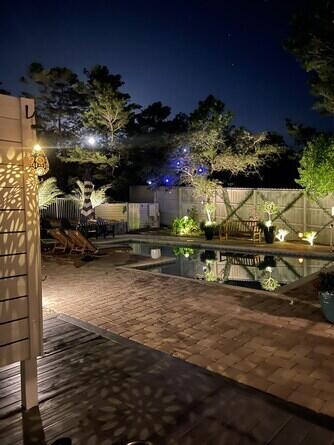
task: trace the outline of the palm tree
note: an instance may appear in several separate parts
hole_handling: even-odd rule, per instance
[[[90,198],[92,205],[93,209],[94,208],[106,202],[107,200],[106,191],[111,188],[111,187],[110,183],[106,185],[99,187],[101,188],[95,189],[93,190],[91,195]],[[71,198],[80,202],[81,206],[82,207],[83,207],[84,197],[84,184],[82,181],[78,180],[76,182],[77,187],[72,192]]]
[[[57,184],[57,180],[55,177],[51,177],[39,183],[38,188],[38,193],[39,207],[41,210],[46,208],[54,202],[56,201],[56,198],[63,194],[61,190],[58,188]]]

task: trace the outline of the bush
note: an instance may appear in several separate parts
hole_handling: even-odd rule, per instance
[[[181,218],[175,218],[172,223],[172,233],[178,235],[194,235],[199,234],[200,230],[198,223],[192,218],[188,216],[185,216]]]

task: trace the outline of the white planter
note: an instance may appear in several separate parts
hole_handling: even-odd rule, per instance
[[[159,259],[161,256],[161,249],[157,248],[158,249],[151,249],[151,258],[154,259]]]

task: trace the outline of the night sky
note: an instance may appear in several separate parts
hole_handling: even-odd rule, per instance
[[[307,2],[300,0],[235,0],[207,1],[112,0],[76,1],[72,0],[34,1],[0,0],[0,82],[14,94],[19,94],[22,88],[18,80],[30,62],[37,61],[46,66],[67,66],[81,75],[83,68],[98,64],[106,64],[112,72],[121,74],[125,82],[124,90],[130,93],[133,100],[144,106],[158,100],[172,107],[173,113],[191,111],[199,100],[211,93],[226,102],[226,107],[235,113],[235,122],[254,131],[273,130],[285,133],[284,119],[288,117],[306,124],[326,129],[333,128],[333,120],[322,116],[312,110],[313,98],[309,93],[306,74],[291,55],[283,49],[282,44],[289,34],[289,19],[296,6]]]

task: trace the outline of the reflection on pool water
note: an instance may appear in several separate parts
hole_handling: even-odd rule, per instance
[[[172,275],[181,276],[201,280],[270,291],[277,291],[279,287],[289,284],[329,266],[332,262],[324,259],[275,255],[238,253],[219,250],[213,250],[195,249],[190,247],[168,246],[136,242],[130,243],[133,253],[150,257],[152,249],[160,249],[162,257],[172,257],[176,260],[170,264],[148,267],[149,271]]]

